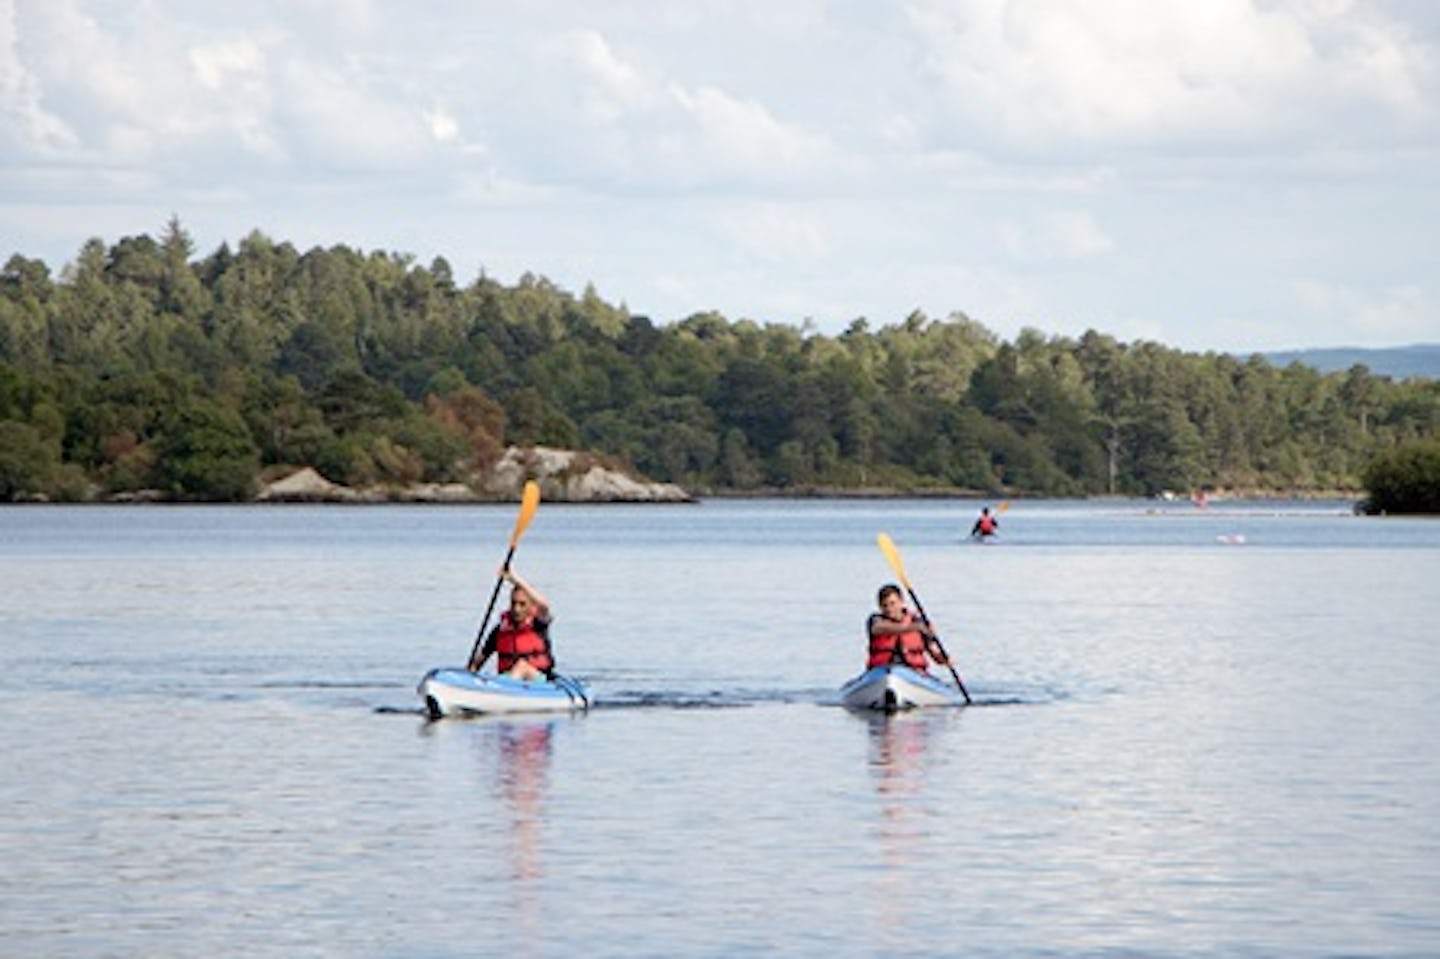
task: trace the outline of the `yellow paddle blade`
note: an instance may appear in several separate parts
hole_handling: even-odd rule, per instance
[[[910,588],[903,564],[896,547],[889,535],[883,532],[877,535],[877,543],[880,549],[895,572],[897,577],[907,590]]]
[[[1004,512],[1008,509],[1010,505],[1008,501],[1002,501],[998,506],[996,510],[996,515],[1000,514]]]
[[[526,482],[523,490],[521,507],[510,542],[512,548],[516,545],[538,509],[540,498],[540,490],[538,485],[535,481],[531,480]]]

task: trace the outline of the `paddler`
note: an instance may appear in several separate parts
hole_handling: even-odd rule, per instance
[[[868,652],[867,668],[901,663],[921,673],[929,672],[927,657],[940,665],[947,665],[949,661],[928,622],[915,615],[905,606],[901,590],[896,584],[886,584],[879,589],[877,597],[879,611],[870,614],[867,620]]]
[[[988,506],[982,508],[981,512],[972,527],[970,535],[976,539],[983,539],[995,535],[998,531],[998,518],[990,512]]]
[[[508,610],[501,613],[500,620],[487,637],[476,658],[470,665],[471,671],[479,671],[492,654],[497,655],[497,672],[525,681],[553,677],[555,665],[549,634],[551,619],[549,604],[545,597],[514,570],[508,567],[501,570],[500,577],[512,584]]]

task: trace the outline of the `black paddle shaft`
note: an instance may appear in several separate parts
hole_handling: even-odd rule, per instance
[[[946,659],[946,665],[954,680],[957,687],[961,692],[967,704],[971,704],[972,700],[952,662],[948,653],[938,635],[933,633],[932,626],[932,637]],[[919,598],[907,582],[906,590],[921,619],[928,626],[932,625]]]
[[[490,618],[496,605],[503,582],[505,572],[509,570],[516,548],[516,544],[511,544],[501,568],[501,573],[497,577],[494,588],[478,631],[467,666],[473,669],[473,664],[483,642]]]

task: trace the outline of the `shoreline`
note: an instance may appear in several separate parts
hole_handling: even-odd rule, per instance
[[[1194,504],[1189,498],[1100,494],[1084,496],[1049,496],[1016,493],[990,494],[966,490],[912,490],[865,488],[852,489],[828,488],[797,490],[772,489],[687,491],[685,496],[664,498],[611,496],[594,498],[547,495],[543,501],[548,505],[614,505],[695,506],[706,501],[777,500],[878,501],[915,500],[976,503],[1043,501],[1144,503],[1192,508],[1197,514],[1230,502],[1333,501],[1361,502],[1367,497],[1365,491],[1327,490],[1252,490],[1212,494],[1204,505]],[[422,489],[378,490],[353,490],[347,487],[341,492],[280,494],[240,500],[208,500],[178,497],[154,489],[79,500],[57,500],[36,497],[0,502],[0,506],[272,506],[447,506],[512,505],[520,501],[520,493],[477,492],[462,494],[452,491],[434,497]]]

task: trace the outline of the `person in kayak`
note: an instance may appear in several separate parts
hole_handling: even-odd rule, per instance
[[[998,532],[998,518],[992,515],[988,507],[982,507],[981,512],[972,527],[970,535],[976,539],[984,539],[994,535]]]
[[[922,673],[928,673],[928,659],[945,666],[949,661],[929,624],[914,614],[905,606],[901,590],[896,584],[886,584],[879,589],[877,598],[879,609],[867,618],[868,652],[867,668],[895,664],[903,664]]]
[[[500,620],[487,637],[476,659],[470,666],[472,672],[480,670],[492,654],[497,655],[497,672],[525,681],[553,677],[555,665],[549,634],[551,619],[549,604],[543,595],[512,569],[507,568],[499,575],[512,584],[508,610],[501,613]]]

